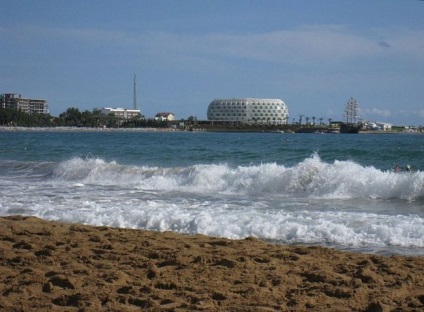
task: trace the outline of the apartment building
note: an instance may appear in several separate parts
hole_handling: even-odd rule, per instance
[[[43,99],[37,99],[25,98],[20,95],[22,94],[10,93],[0,94],[0,108],[7,108],[11,109],[20,110],[26,113],[31,114],[47,114],[49,113],[47,101]]]

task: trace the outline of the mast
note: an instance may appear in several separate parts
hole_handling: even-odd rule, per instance
[[[346,122],[349,123],[357,123],[357,119],[359,118],[358,113],[359,109],[357,101],[352,97],[347,103],[345,107],[345,112]]]
[[[136,88],[136,75],[134,74],[133,90],[133,109],[136,110],[137,108],[137,103]]]

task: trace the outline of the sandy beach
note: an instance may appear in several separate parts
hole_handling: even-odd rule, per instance
[[[136,230],[89,226],[46,221],[33,217],[11,216],[0,218],[1,265],[0,270],[0,311],[255,311],[422,311],[424,307],[424,257],[393,256],[389,257],[348,253],[320,247],[288,246],[268,244],[256,239],[230,240],[197,235],[193,236]]]

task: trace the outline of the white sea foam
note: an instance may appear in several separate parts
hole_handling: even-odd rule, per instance
[[[270,163],[246,166],[231,166],[226,164],[196,165],[185,167],[160,167],[124,165],[99,159],[74,158],[42,169],[51,171],[41,179],[17,179],[13,176],[0,180],[0,215],[19,214],[34,215],[45,219],[75,222],[88,224],[164,231],[169,230],[182,233],[195,233],[239,239],[249,236],[286,243],[322,244],[354,249],[369,248],[424,248],[424,220],[422,210],[423,186],[424,176],[422,172],[400,173],[379,170],[373,167],[365,167],[350,161],[323,162],[316,154],[291,167]]]
[[[197,165],[181,168],[141,167],[120,165],[114,162],[106,162],[100,159],[86,159],[77,158],[61,163],[54,171],[54,177],[59,180],[72,181],[83,183],[132,187],[142,190],[182,191],[204,193],[244,194],[248,195],[269,194],[282,194],[312,198],[341,199],[363,198],[382,199],[396,199],[411,200],[422,197],[424,193],[424,172],[406,173],[397,173],[390,171],[382,171],[373,167],[365,167],[350,161],[336,161],[332,164],[324,163],[316,154],[311,157],[292,167],[287,167],[273,163],[248,166],[238,166],[234,168],[226,164],[214,165]]]

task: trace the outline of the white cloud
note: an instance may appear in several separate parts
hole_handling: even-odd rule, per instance
[[[276,63],[293,63],[302,64],[306,62],[327,61],[332,62],[349,58],[376,54],[379,49],[377,42],[350,33],[348,28],[341,26],[317,26],[315,27],[305,27],[293,30],[285,30],[255,34],[225,34],[183,35],[168,33],[155,33],[146,38],[146,45],[152,45],[159,49],[163,49],[177,53],[198,54],[215,57],[239,58]]]
[[[330,116],[335,116],[336,114],[332,109],[328,109],[327,111],[327,115]]]
[[[383,41],[374,40],[374,32],[367,36],[354,33],[350,28],[342,25],[325,25],[323,26],[306,26],[292,30],[283,30],[263,33],[249,34],[223,34],[183,35],[168,33],[161,33],[151,34],[146,43],[148,45],[152,44],[176,53],[201,54],[206,56],[240,58],[276,63],[313,64],[320,62],[332,63],[366,57],[379,57],[383,55],[403,55],[415,56],[422,60],[422,56],[418,51],[424,51],[424,33],[409,31],[391,31],[384,35]],[[383,48],[381,42],[385,43]]]
[[[392,115],[391,111],[390,111],[386,109],[372,108],[370,109],[365,109],[364,112],[366,115],[370,115],[375,116],[384,117],[386,118],[391,116]]]
[[[327,25],[305,26],[290,30],[283,30],[260,33],[244,33],[240,34],[212,33],[196,35],[190,34],[178,34],[166,32],[134,33],[105,30],[73,28],[51,28],[27,25],[9,30],[9,38],[13,37],[17,40],[30,40],[49,39],[82,41],[86,44],[105,44],[112,48],[136,48],[156,55],[177,56],[182,55],[206,58],[234,58],[275,63],[302,64],[316,64],[322,62],[330,64],[337,62],[358,58],[378,56],[382,53],[393,53],[415,55],[422,59],[421,53],[424,49],[424,33],[404,30],[370,30],[371,34],[367,36],[355,33],[348,27],[343,25]],[[383,39],[378,41],[374,39],[375,34]],[[0,29],[0,33],[4,33],[5,29]]]

